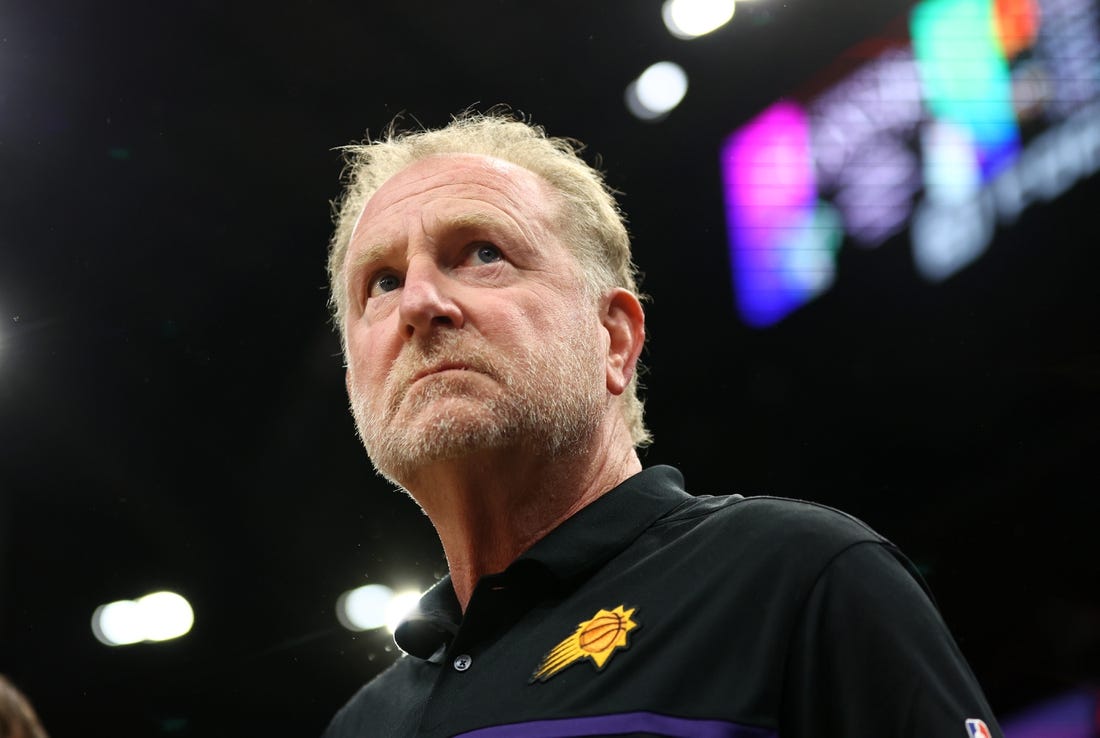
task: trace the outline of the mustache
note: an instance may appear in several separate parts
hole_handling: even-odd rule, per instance
[[[458,367],[484,374],[499,381],[504,376],[486,347],[468,334],[463,336],[455,332],[440,332],[427,341],[419,343],[409,343],[398,356],[387,375],[383,394],[390,398],[390,411],[396,411],[414,382],[421,377],[442,367]]]

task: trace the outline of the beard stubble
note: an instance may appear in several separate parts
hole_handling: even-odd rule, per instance
[[[537,342],[524,352],[502,355],[477,334],[454,330],[440,330],[423,342],[407,344],[389,372],[380,394],[381,409],[373,408],[367,389],[354,387],[349,401],[360,437],[377,472],[399,486],[429,463],[460,458],[479,451],[517,447],[549,458],[584,446],[600,423],[605,395],[602,364],[594,337],[585,337],[581,332],[564,330],[560,340]],[[416,373],[443,364],[461,365],[471,370],[430,376],[413,383]]]

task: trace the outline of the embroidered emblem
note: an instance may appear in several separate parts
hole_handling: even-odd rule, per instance
[[[611,610],[601,609],[590,619],[580,623],[575,631],[547,653],[531,678],[531,683],[538,681],[544,682],[567,667],[585,658],[590,659],[600,671],[616,649],[628,648],[627,633],[640,625],[631,618],[637,608],[625,610],[622,604]]]
[[[968,719],[964,722],[968,732],[969,738],[992,738],[992,735],[985,722],[979,719]]]

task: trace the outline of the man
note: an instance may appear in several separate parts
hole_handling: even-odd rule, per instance
[[[624,221],[601,175],[582,161],[574,145],[505,115],[465,115],[441,130],[398,133],[350,149],[347,189],[339,205],[329,260],[333,305],[345,348],[347,389],[359,433],[376,470],[410,493],[438,530],[450,570],[395,633],[404,656],[352,698],[331,722],[325,738],[360,736],[578,736],[638,734],[674,736],[953,737],[1000,735],[978,686],[912,568],[893,546],[855,519],[812,503],[769,498],[693,497],[670,466],[643,470],[634,448],[648,442],[635,378],[646,331]]]

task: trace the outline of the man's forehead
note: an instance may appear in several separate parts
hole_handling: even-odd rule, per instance
[[[478,154],[439,154],[420,159],[400,170],[388,179],[367,199],[356,221],[351,240],[355,241],[358,234],[377,216],[408,199],[418,197],[460,197],[462,192],[475,197],[481,192],[504,197],[516,206],[521,207],[533,204],[532,199],[548,203],[554,196],[553,190],[540,176],[521,166],[496,157]]]
[[[395,173],[379,186],[365,204],[365,209],[370,208],[371,201],[383,201],[450,185],[467,185],[511,189],[539,188],[545,185],[541,177],[527,169],[511,162],[496,157],[480,154],[437,154],[417,160]]]

